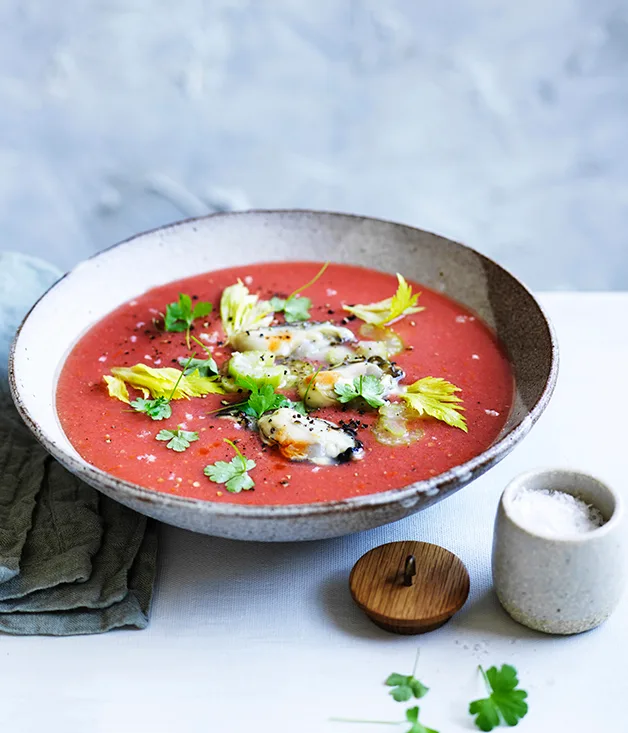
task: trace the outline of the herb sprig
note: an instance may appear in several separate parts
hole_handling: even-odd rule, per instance
[[[380,380],[374,375],[361,375],[355,378],[351,384],[336,384],[333,389],[338,397],[338,401],[342,403],[347,403],[359,397],[363,398],[369,405],[376,408],[386,404],[383,398],[384,388]]]
[[[168,441],[166,447],[176,452],[183,452],[190,447],[191,443],[198,440],[199,438],[198,432],[182,430],[180,427],[174,430],[161,429],[155,438],[160,441]]]
[[[392,698],[398,702],[406,702],[412,698],[420,699],[428,693],[429,689],[415,677],[419,659],[419,650],[417,650],[414,668],[411,675],[403,675],[396,673],[391,674],[386,680],[384,684],[393,688],[390,693]],[[405,733],[440,733],[435,730],[426,726],[419,720],[420,708],[416,706],[405,710],[406,721],[413,725]],[[380,721],[339,718],[333,718],[334,721],[341,722],[368,723],[386,725],[401,725],[403,722],[393,721]]]
[[[429,689],[418,680],[414,675],[406,676],[394,673],[386,679],[385,684],[393,688],[390,693],[393,699],[398,702],[405,702],[413,698],[420,699],[426,695]]]
[[[412,723],[412,727],[406,733],[439,733],[439,732],[422,724],[419,720],[420,708],[417,706],[411,708],[406,711],[406,718],[408,722]]]
[[[207,355],[207,359],[199,359],[193,358],[189,361],[184,357],[177,359],[180,365],[186,365],[184,369],[184,375],[187,376],[198,369],[199,376],[208,378],[219,377],[219,369],[210,349],[197,338],[191,335],[191,339],[205,351]]]
[[[476,700],[470,703],[469,713],[476,716],[475,724],[481,731],[491,731],[503,721],[509,726],[514,726],[528,713],[528,706],[526,702],[527,692],[518,688],[519,683],[516,669],[510,665],[505,664],[499,669],[493,665],[485,672],[481,665],[479,668],[487,688],[488,697]]]
[[[245,457],[234,442],[228,439],[223,441],[232,447],[236,454],[230,462],[222,461],[218,461],[205,467],[204,472],[207,477],[215,483],[224,484],[227,490],[232,493],[239,493],[244,490],[249,490],[253,489],[255,484],[253,479],[249,476],[248,472],[256,467],[256,462]]]
[[[282,394],[275,392],[274,388],[269,384],[257,385],[252,379],[245,377],[239,377],[236,381],[241,386],[249,389],[251,393],[248,399],[242,408],[242,412],[247,415],[258,419],[267,412],[291,405],[290,401]]]
[[[314,284],[324,273],[330,263],[326,262],[314,277],[309,282],[297,289],[285,299],[277,297],[271,298],[270,303],[271,308],[276,312],[283,312],[286,323],[300,322],[309,320],[310,316],[309,310],[312,306],[312,300],[299,294]]]
[[[527,692],[518,688],[518,681],[516,669],[510,665],[504,664],[501,668],[491,667],[485,672],[481,665],[479,669],[487,687],[488,697],[474,701],[469,705],[469,714],[476,716],[474,723],[482,731],[489,732],[503,723],[509,726],[515,726],[528,713],[528,706],[526,702]],[[428,693],[429,689],[415,677],[419,654],[417,654],[413,672],[409,676],[393,673],[386,679],[385,684],[392,689],[390,693],[394,700],[401,703],[406,702],[412,698],[421,699]],[[405,710],[405,721],[368,720],[348,718],[331,718],[335,722],[366,723],[384,725],[402,725],[410,722],[411,728],[404,733],[438,733],[438,731],[428,727],[419,720],[420,709],[417,705]]]
[[[190,330],[194,320],[207,316],[212,310],[212,304],[204,301],[198,301],[192,308],[192,299],[188,294],[180,293],[178,301],[168,304],[164,318],[164,327],[167,332],[186,332],[186,341],[189,350],[190,347]]]
[[[154,399],[138,398],[130,403],[134,410],[147,415],[154,420],[161,420],[170,418],[172,414],[172,409],[170,403],[170,399],[162,396]]]
[[[272,385],[267,383],[259,384],[249,377],[239,375],[235,380],[237,386],[250,392],[248,399],[225,405],[212,413],[225,412],[240,412],[251,418],[259,419],[267,412],[274,411],[283,407],[289,407],[298,411],[305,415],[307,411],[301,402],[293,402],[282,394],[275,391]]]

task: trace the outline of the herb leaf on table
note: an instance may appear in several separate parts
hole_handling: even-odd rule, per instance
[[[244,490],[250,490],[254,488],[254,481],[247,472],[256,467],[256,462],[245,457],[238,448],[235,443],[228,439],[223,440],[232,447],[236,454],[230,462],[222,461],[218,461],[205,467],[204,472],[207,477],[213,482],[225,485],[226,489],[232,493],[238,493]]]
[[[385,684],[393,688],[390,693],[394,700],[398,702],[405,702],[409,700],[413,697],[419,699],[425,696],[429,689],[425,686],[417,679],[413,675],[407,676],[394,673],[386,679]]]
[[[192,442],[199,439],[198,433],[193,431],[186,431],[178,428],[175,430],[171,430],[163,429],[156,435],[156,439],[160,441],[169,441],[166,446],[168,448],[176,452],[182,452],[189,448]]]
[[[408,722],[412,723],[412,727],[406,733],[439,733],[439,732],[422,724],[419,719],[420,708],[417,706],[406,710],[406,717]]]
[[[519,683],[516,669],[510,665],[505,664],[499,669],[494,666],[485,671],[480,665],[479,669],[484,679],[489,697],[470,702],[469,713],[476,716],[474,723],[481,731],[491,731],[503,721],[509,726],[514,726],[528,713],[528,706],[525,701],[527,694],[526,690],[517,689]]]

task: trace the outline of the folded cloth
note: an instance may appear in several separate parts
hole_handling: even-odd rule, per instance
[[[7,374],[8,349],[17,325],[30,305],[60,274],[47,264],[18,254],[0,253],[0,630],[12,634],[38,634],[65,635],[98,633],[119,627],[143,628],[147,625],[156,567],[157,536],[155,523],[98,493],[68,472],[39,446],[21,421],[8,395]]]

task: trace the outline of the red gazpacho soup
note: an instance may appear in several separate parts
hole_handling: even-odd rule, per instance
[[[127,302],[98,322],[77,342],[62,368],[57,387],[57,409],[63,430],[84,460],[115,476],[158,492],[219,502],[266,505],[311,503],[342,499],[399,488],[435,476],[480,454],[495,441],[506,421],[512,403],[514,387],[511,365],[495,334],[474,313],[444,295],[404,278],[357,266],[300,261],[249,265],[201,274],[155,288]]]

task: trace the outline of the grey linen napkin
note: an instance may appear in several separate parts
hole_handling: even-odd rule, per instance
[[[17,254],[0,253],[0,631],[15,634],[69,635],[98,633],[118,627],[143,628],[147,625],[156,567],[157,539],[155,523],[98,493],[68,472],[39,446],[21,421],[8,395],[7,372],[8,349],[15,330],[28,307],[60,275],[50,265]]]

